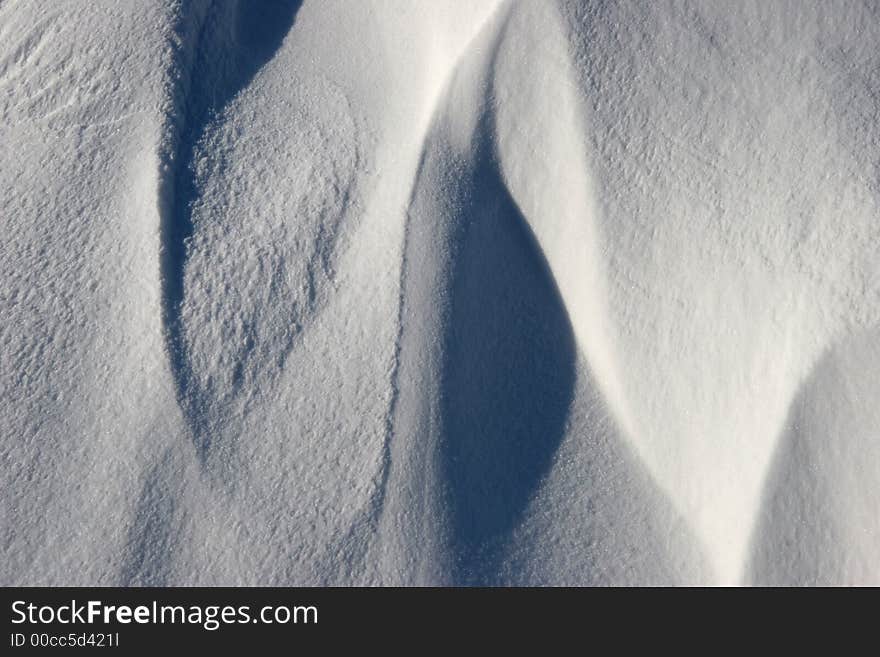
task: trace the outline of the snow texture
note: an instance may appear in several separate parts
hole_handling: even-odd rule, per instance
[[[796,0],[601,2],[585,0],[165,0],[4,0],[0,5],[0,212],[6,238],[0,252],[0,405],[2,585],[189,585],[880,584],[880,8],[876,1]]]

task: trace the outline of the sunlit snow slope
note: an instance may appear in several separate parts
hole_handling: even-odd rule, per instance
[[[546,0],[70,1],[4,0],[0,5],[0,212],[6,238],[0,254],[1,583],[86,585],[237,584],[880,584],[880,40],[880,4],[839,1],[633,2]]]

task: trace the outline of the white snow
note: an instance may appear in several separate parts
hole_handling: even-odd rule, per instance
[[[6,238],[0,253],[1,582],[6,585],[581,584],[880,584],[880,17],[877,3],[766,0],[597,3],[573,0],[278,0],[40,2],[7,0],[0,4],[0,211]]]

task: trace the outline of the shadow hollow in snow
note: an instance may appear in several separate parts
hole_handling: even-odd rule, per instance
[[[179,399],[186,412],[190,381],[182,332],[181,307],[184,297],[184,278],[187,259],[187,242],[193,234],[193,210],[199,195],[195,172],[197,145],[228,104],[250,83],[264,65],[274,56],[293,24],[302,0],[277,0],[255,3],[241,0],[237,2],[214,2],[209,5],[190,3],[180,16],[178,32],[182,43],[178,65],[182,68],[178,80],[176,115],[168,119],[174,126],[174,144],[168,157],[169,168],[162,181],[160,194],[166,201],[161,223],[163,253],[160,261],[165,325],[170,360]],[[195,424],[193,413],[187,413],[191,424]],[[208,445],[196,444],[201,453]]]
[[[515,204],[490,157],[480,157],[472,183],[472,203],[455,229],[461,231],[458,251],[452,266],[452,294],[450,318],[444,334],[443,416],[444,432],[441,448],[441,465],[451,514],[452,576],[456,584],[487,584],[497,575],[506,543],[551,464],[562,439],[575,386],[577,353],[572,327],[548,265],[526,221]]]

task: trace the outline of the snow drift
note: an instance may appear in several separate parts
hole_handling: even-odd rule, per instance
[[[608,2],[493,0],[482,2],[106,2],[53,4],[8,0],[0,5],[0,211],[8,237],[0,255],[3,499],[0,508],[4,584],[880,584],[880,336],[880,76],[880,8],[868,2]]]

